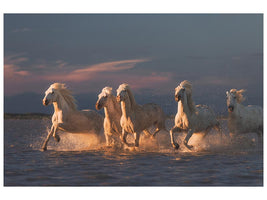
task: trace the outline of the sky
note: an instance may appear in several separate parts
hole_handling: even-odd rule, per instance
[[[4,96],[11,96],[31,92],[42,94],[54,82],[64,82],[75,94],[94,93],[99,94],[103,87],[110,86],[114,88],[114,94],[120,83],[128,83],[136,94],[141,94],[147,92],[164,95],[174,93],[174,88],[183,80],[191,81],[196,95],[208,97],[212,93],[225,98],[225,91],[232,88],[247,89],[247,94],[253,97],[253,103],[262,104],[263,82],[263,15],[259,14],[4,14]]]

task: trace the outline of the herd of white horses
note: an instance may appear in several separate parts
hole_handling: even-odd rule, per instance
[[[104,109],[105,117],[92,110],[85,110],[79,111],[70,90],[66,88],[65,84],[57,83],[52,84],[46,91],[43,100],[43,105],[48,105],[53,104],[54,108],[54,113],[52,117],[52,125],[46,139],[43,144],[42,149],[47,151],[47,143],[52,135],[58,143],[61,140],[57,133],[58,130],[70,133],[95,133],[99,136],[103,127],[107,146],[111,146],[116,139],[128,146],[139,147],[140,134],[143,133],[152,138],[161,130],[169,132],[172,145],[175,149],[179,149],[179,144],[175,141],[174,132],[186,132],[187,134],[183,142],[188,149],[193,148],[188,143],[193,133],[204,133],[204,137],[213,128],[221,133],[221,128],[214,111],[205,105],[195,105],[192,96],[192,84],[186,80],[180,83],[175,89],[175,99],[178,103],[178,107],[174,122],[175,126],[168,131],[165,126],[166,116],[160,106],[156,104],[150,103],[142,105],[137,104],[129,85],[124,83],[119,86],[117,90],[117,96],[112,95],[112,87],[105,87],[99,95],[95,106],[97,110]],[[229,136],[244,133],[257,133],[260,142],[262,141],[263,131],[263,111],[261,107],[257,106],[245,106],[241,104],[244,99],[242,94],[244,90],[232,89],[226,92],[227,98],[228,120]],[[134,144],[127,143],[127,135],[130,133],[134,135]],[[154,125],[156,130],[151,134],[149,130]]]

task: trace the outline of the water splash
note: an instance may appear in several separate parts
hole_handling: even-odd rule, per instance
[[[237,136],[231,138],[225,121],[222,122],[222,135],[213,129],[204,139],[203,134],[193,134],[189,141],[189,145],[193,145],[193,148],[190,150],[183,145],[183,141],[187,133],[175,133],[175,141],[177,141],[180,146],[179,150],[174,150],[171,145],[169,132],[164,131],[160,131],[155,138],[145,136],[145,134],[141,134],[140,139],[140,144],[139,148],[129,147],[121,143],[119,138],[113,145],[111,148],[106,146],[103,131],[100,137],[94,133],[86,134],[59,133],[61,139],[59,143],[58,143],[51,138],[48,144],[48,150],[59,151],[80,151],[89,150],[109,152],[115,153],[120,152],[148,152],[171,153],[185,153],[208,152],[217,152],[234,151],[232,152],[241,151],[253,151],[262,150],[262,145],[260,145],[256,134],[248,134]],[[39,150],[48,133],[48,127],[46,133],[42,133],[41,138],[34,138],[31,147]],[[134,143],[134,138],[132,134],[128,134],[127,139],[128,143]],[[173,125],[171,121],[166,121],[168,131]],[[49,125],[46,121],[44,125]],[[153,129],[149,131],[153,132]]]

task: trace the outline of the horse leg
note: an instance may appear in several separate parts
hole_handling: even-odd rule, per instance
[[[51,136],[53,132],[54,126],[52,125],[51,129],[48,134],[46,139],[42,146],[42,150],[45,151],[47,150],[47,144],[49,140],[49,139]]]
[[[146,137],[150,137],[151,136],[150,132],[146,129],[142,131],[144,132]]]
[[[165,130],[166,132],[170,132],[168,131],[167,131],[165,125],[165,121],[161,122],[163,121],[159,122],[157,122],[156,125],[156,129],[152,136],[154,138],[158,132],[162,131],[160,130]]]
[[[122,142],[128,146],[130,145],[128,144],[126,139],[128,134],[124,129],[122,129],[122,133],[121,138]]]
[[[219,122],[215,125],[215,127],[214,128],[218,131],[220,135],[221,141],[222,143],[223,138],[223,134],[221,126]]]
[[[160,132],[161,129],[160,128],[156,128],[155,132],[152,134],[153,139],[159,131]]]
[[[188,145],[188,142],[192,135],[193,135],[194,131],[195,130],[190,129],[188,132],[186,137],[184,141],[184,145],[189,149],[190,149],[194,146],[191,145]]]
[[[135,147],[139,147],[139,143],[140,133],[135,132],[134,134],[135,142]]]
[[[181,129],[175,126],[170,130],[170,133],[171,143],[173,147],[173,148],[178,149],[179,149],[179,144],[174,141],[174,132],[179,132],[180,130]]]
[[[111,138],[109,134],[110,133],[107,133],[105,132],[106,146],[110,146],[111,144]]]
[[[60,141],[60,138],[56,133],[59,126],[59,124],[55,125],[55,126],[53,134],[54,139],[58,142]],[[61,122],[60,126],[62,124]]]
[[[210,127],[203,131],[204,135],[203,134],[202,140],[205,139],[209,132],[210,132],[211,128]]]

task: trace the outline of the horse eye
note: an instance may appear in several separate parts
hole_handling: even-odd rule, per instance
[[[51,94],[54,94],[54,92],[53,90]]]

